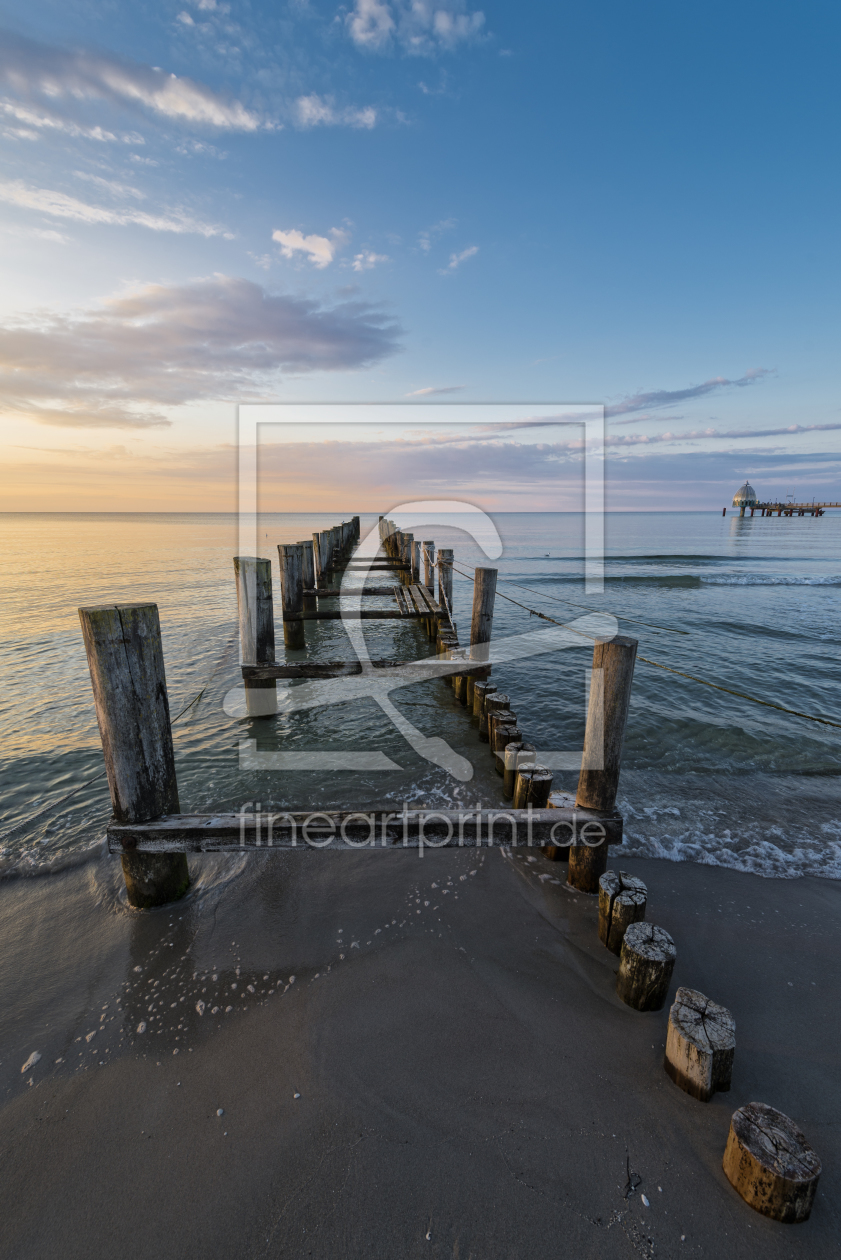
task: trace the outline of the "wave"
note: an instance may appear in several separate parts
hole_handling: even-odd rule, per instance
[[[822,587],[841,587],[841,576],[795,576],[775,575],[743,574],[741,575],[725,575],[704,577],[699,581],[704,585],[765,586]]]

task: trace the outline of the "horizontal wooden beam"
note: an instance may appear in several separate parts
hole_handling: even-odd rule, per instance
[[[382,596],[393,596],[398,587],[393,585],[379,587],[355,588],[348,591],[342,591],[337,588],[322,588],[304,589],[304,595],[315,596],[321,598],[340,597],[347,597],[351,595],[360,595],[364,598]]]
[[[111,823],[107,831],[109,852],[213,852],[261,848],[296,849],[417,848],[430,847],[529,846],[581,844],[592,848],[622,842],[623,819],[618,813],[604,814],[582,809],[417,810],[352,812],[302,811],[253,814],[249,805],[240,814],[168,815],[145,823]]]
[[[316,611],[308,611],[284,617],[284,620],[309,621],[332,620],[372,620],[417,618],[422,615],[415,612],[405,613],[397,609],[371,609],[367,610],[347,609],[320,609]]]
[[[245,664],[241,666],[243,681],[268,681],[272,679],[287,679],[304,678],[319,679],[360,675],[364,672],[360,660],[349,661]],[[458,674],[485,677],[490,674],[490,667],[485,663],[463,663],[434,656],[424,660],[402,663],[378,660],[366,662],[385,678],[394,675],[402,684]]]

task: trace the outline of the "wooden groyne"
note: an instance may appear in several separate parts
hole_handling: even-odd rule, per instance
[[[358,516],[298,543],[278,545],[283,659],[278,660],[271,561],[260,557],[234,557],[245,704],[249,717],[266,718],[277,712],[277,679],[326,679],[365,675],[378,683],[439,680],[450,686],[489,749],[501,778],[501,809],[423,810],[320,811],[317,802],[301,802],[301,809],[266,815],[247,806],[237,814],[183,815],[179,808],[157,606],[135,605],[80,610],[114,813],[107,832],[110,851],[121,854],[130,903],[141,907],[160,904],[183,894],[187,886],[186,853],[262,847],[286,848],[437,847],[492,844],[539,846],[552,858],[568,857],[570,886],[593,894],[606,867],[608,846],[622,842],[622,819],[615,809],[621,754],[636,655],[636,641],[619,636],[595,643],[584,755],[576,795],[552,793],[553,777],[525,738],[526,714],[516,715],[510,697],[489,680],[497,569],[475,568],[471,623],[462,645],[453,614],[453,551],[403,531],[384,516],[379,519],[379,543],[374,557],[362,554]],[[415,661],[354,659],[318,661],[294,658],[307,645],[307,625],[315,620],[415,620],[435,646],[435,655]],[[331,607],[340,595],[359,598],[392,596],[395,608]],[[335,581],[357,573],[365,580],[349,590]],[[387,574],[394,580],[388,585],[367,584]]]

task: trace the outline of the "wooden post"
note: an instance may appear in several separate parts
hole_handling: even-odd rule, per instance
[[[414,552],[414,535],[406,532],[403,536],[403,545],[400,557],[403,563],[410,567],[406,570],[400,570],[400,576],[401,582],[405,585],[411,585],[413,580],[412,573],[412,568]]]
[[[672,938],[666,931],[651,923],[643,921],[630,924],[626,929],[621,946],[620,967],[617,978],[616,993],[623,1002],[639,1011],[660,1010],[665,1002],[676,958],[676,950]]]
[[[470,636],[471,660],[487,660],[489,653],[487,646],[491,640],[495,596],[498,570],[484,567],[475,569],[474,590]]]
[[[413,545],[412,574],[412,583],[419,583],[421,579],[421,541],[415,541]]]
[[[248,557],[234,557],[242,664],[275,663],[275,648],[271,566],[268,559]],[[276,682],[272,680],[255,680],[244,683],[248,716],[254,717],[269,716],[276,712]]]
[[[614,811],[618,786],[622,748],[628,713],[638,640],[616,635],[613,639],[595,642],[583,760],[576,797],[576,807],[608,812]],[[567,883],[581,891],[597,893],[599,880],[607,867],[607,845],[590,846],[580,843],[571,846]]]
[[[700,1101],[708,1102],[716,1091],[726,1092],[730,1091],[735,1048],[735,1021],[730,1012],[698,991],[680,986],[670,1010],[664,1064],[666,1072],[679,1087]]]
[[[114,817],[119,822],[140,822],[180,812],[158,611],[155,604],[79,608],[79,613],[89,668]],[[124,852],[121,862],[130,906],[148,908],[181,898],[190,884],[186,854]]]
[[[613,953],[620,956],[622,940],[630,923],[644,920],[647,901],[647,889],[642,880],[625,873],[608,870],[599,879],[599,912],[598,933],[600,941]]]
[[[451,621],[453,573],[452,567],[454,554],[452,549],[438,548],[439,591],[438,601],[446,618]]]
[[[490,742],[489,718],[492,713],[510,709],[510,700],[508,696],[498,692],[494,689],[491,694],[486,694],[480,715],[479,726],[479,734],[481,742]]]
[[[809,1218],[822,1168],[820,1159],[802,1132],[790,1118],[767,1104],[752,1102],[741,1107],[733,1115],[723,1160],[723,1171],[745,1202],[762,1214],[783,1223],[801,1223]]]
[[[284,644],[287,648],[296,649],[305,647],[305,636],[304,625],[301,615],[303,611],[303,552],[300,543],[278,546],[283,617]]]
[[[434,576],[434,558],[435,546],[433,540],[428,540],[423,542],[424,556],[424,584],[429,591],[434,594],[435,585]]]
[[[311,593],[316,585],[315,579],[314,548],[312,541],[303,540],[298,544],[302,549],[303,608],[308,611],[315,611],[317,607],[317,598]]]
[[[321,545],[320,540],[321,536],[319,532],[313,532],[312,536],[314,571],[314,584],[316,588],[323,588],[326,584],[326,577],[323,573],[322,556]]]
[[[495,684],[488,682],[476,682],[474,688],[473,719],[480,724],[486,699],[490,695],[496,692],[497,689]]]

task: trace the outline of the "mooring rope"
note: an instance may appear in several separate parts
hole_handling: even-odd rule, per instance
[[[642,656],[638,655],[636,659],[660,669],[734,696],[745,699],[753,703],[821,724],[841,729],[841,723],[792,709],[698,677],[676,669]],[[497,594],[533,615],[557,625],[563,624],[534,609],[529,608],[501,592],[497,590]],[[457,569],[454,563],[455,572],[475,583],[475,579]],[[622,620],[632,620],[627,617]],[[567,629],[574,629],[570,625]],[[592,638],[595,636],[583,636]]]

